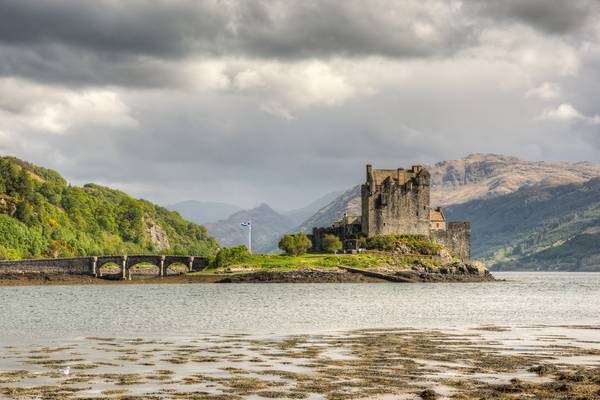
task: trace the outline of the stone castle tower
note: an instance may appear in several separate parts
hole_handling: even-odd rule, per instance
[[[430,173],[421,166],[413,166],[409,171],[402,168],[394,169],[373,169],[371,165],[366,166],[366,183],[361,186],[362,206],[362,232],[364,236],[371,237],[377,235],[404,234],[430,235]]]
[[[311,237],[314,252],[322,251],[324,235],[336,235],[344,244],[345,251],[357,250],[358,238],[367,238],[380,235],[423,235],[438,243],[442,244],[462,259],[470,259],[470,238],[471,232],[469,222],[446,221],[445,214],[441,208],[430,208],[430,194],[431,178],[429,172],[421,166],[413,166],[409,169],[373,169],[371,165],[366,166],[366,181],[361,187],[361,216],[346,216],[329,227],[314,227]]]

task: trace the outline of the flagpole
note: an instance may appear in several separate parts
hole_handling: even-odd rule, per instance
[[[251,239],[252,233],[251,235],[252,229],[251,221],[250,220],[250,224],[248,228],[248,243],[249,253],[252,254],[252,246]]]

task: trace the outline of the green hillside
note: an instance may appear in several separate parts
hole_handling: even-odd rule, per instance
[[[213,255],[218,247],[216,240],[210,237],[204,227],[184,220],[178,213],[170,211],[144,200],[137,200],[120,191],[92,184],[79,187],[69,185],[57,172],[36,166],[12,157],[0,157],[0,258],[7,259],[46,257],[62,257],[85,255],[151,253],[174,254]]]
[[[473,253],[475,257],[486,259],[494,270],[561,270],[600,271],[600,178],[596,178],[584,183],[561,185],[537,185],[523,188],[513,193],[491,199],[473,201],[447,208],[448,219],[470,220],[472,225],[472,237]]]

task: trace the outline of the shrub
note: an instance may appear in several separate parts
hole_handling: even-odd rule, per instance
[[[214,264],[218,267],[221,267],[233,264],[242,261],[250,255],[249,251],[245,245],[239,245],[241,246],[230,247],[226,247],[219,250],[215,258]]]
[[[287,234],[282,237],[278,245],[280,249],[284,251],[287,255],[296,256],[304,254],[309,249],[312,247],[312,243],[310,239],[302,232],[294,234]]]
[[[334,253],[342,249],[342,243],[338,237],[334,235],[330,234],[326,234],[323,239],[323,243],[322,247],[325,252]]]
[[[7,248],[3,246],[0,246],[0,260],[10,260],[19,259],[20,257],[17,251],[13,249]]]
[[[367,249],[388,251],[392,251],[403,247],[408,249],[410,253],[425,255],[434,255],[438,254],[442,246],[433,242],[423,235],[379,235],[367,239]]]

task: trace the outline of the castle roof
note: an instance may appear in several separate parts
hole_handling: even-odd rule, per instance
[[[433,222],[445,222],[445,217],[444,213],[442,209],[438,207],[439,208],[434,209],[430,209],[430,221]]]

